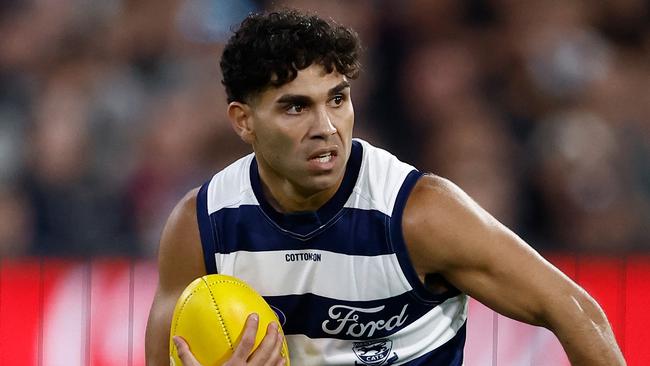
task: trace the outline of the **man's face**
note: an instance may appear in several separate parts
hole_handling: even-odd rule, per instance
[[[307,197],[323,191],[336,191],[344,175],[346,163],[350,155],[354,113],[350,95],[350,88],[347,78],[335,71],[328,74],[322,66],[314,64],[298,72],[296,79],[277,88],[271,87],[259,94],[251,105],[251,127],[253,134],[252,144],[256,154],[261,175],[267,184],[280,184],[298,194]]]

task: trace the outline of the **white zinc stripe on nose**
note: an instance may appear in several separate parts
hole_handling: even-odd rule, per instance
[[[466,318],[468,299],[466,295],[459,295],[444,302],[431,310],[419,319],[385,339],[392,341],[391,355],[394,351],[400,358],[394,365],[400,365],[412,361],[433,351],[443,345],[454,337],[465,322]],[[352,350],[354,340],[345,340],[325,338],[319,338],[313,339],[301,334],[286,336],[292,359],[304,366],[352,365],[359,361]]]
[[[396,296],[412,290],[412,288],[400,268],[396,255],[359,256],[336,253],[322,250],[303,250],[301,251],[280,251],[258,252],[239,251],[226,254],[215,254],[216,262],[220,273],[234,276],[255,285],[256,290],[263,296],[299,295],[309,293],[324,297],[350,301],[368,301]],[[367,281],[368,276],[383,277],[381,280]],[[350,278],[351,273],[362,274],[363,278]],[[389,284],[388,286],[376,285],[381,283]]]

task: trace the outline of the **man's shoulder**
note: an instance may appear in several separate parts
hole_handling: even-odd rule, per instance
[[[404,211],[403,222],[403,229],[407,232],[419,232],[424,230],[429,237],[444,237],[455,236],[455,232],[467,230],[476,222],[487,222],[486,217],[487,213],[459,187],[448,179],[431,174],[424,174],[414,186],[409,197]]]
[[[426,209],[422,211],[429,211],[440,207],[445,212],[445,206],[463,205],[469,203],[471,200],[458,186],[451,181],[443,177],[430,173],[424,173],[414,186],[408,199],[416,203],[419,208],[421,206]],[[417,212],[422,210],[417,210]]]
[[[200,188],[196,187],[187,192],[178,202],[170,215],[170,217],[167,226],[182,226],[196,222],[196,212],[197,198]]]
[[[456,195],[460,193],[460,188],[448,179],[432,173],[424,173],[414,188],[415,194],[428,196],[449,195]]]

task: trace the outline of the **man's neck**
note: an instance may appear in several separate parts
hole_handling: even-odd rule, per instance
[[[306,192],[299,192],[291,182],[285,180],[275,185],[269,185],[260,172],[260,177],[261,183],[266,200],[276,211],[284,213],[315,211],[321,207],[335,195],[341,184],[342,179],[334,186],[329,189],[312,193]]]

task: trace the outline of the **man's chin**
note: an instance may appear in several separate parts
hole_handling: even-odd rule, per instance
[[[325,191],[337,190],[339,185],[341,181],[341,177],[333,174],[319,174],[321,175],[310,176],[304,187],[315,194]]]

